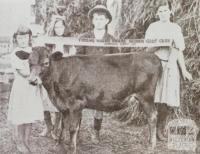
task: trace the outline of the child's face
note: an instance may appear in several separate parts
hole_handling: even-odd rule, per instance
[[[168,21],[170,20],[170,16],[171,12],[168,6],[167,5],[163,5],[164,6],[160,6],[158,9],[157,14],[159,17],[160,21],[165,21],[163,22]]]
[[[100,30],[105,29],[106,25],[108,24],[109,20],[110,19],[106,18],[107,17],[103,14],[94,13],[93,16],[92,22],[94,26],[94,29]]]
[[[62,21],[57,21],[54,26],[54,29],[56,36],[62,36],[64,34],[65,26],[64,26]]]
[[[19,47],[28,47],[29,45],[29,34],[26,34],[22,35],[17,35],[16,38],[17,42]]]

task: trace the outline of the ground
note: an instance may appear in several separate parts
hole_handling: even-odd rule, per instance
[[[83,110],[83,119],[81,127],[80,136],[80,141],[78,144],[78,154],[147,154],[151,153],[156,154],[194,154],[194,152],[188,151],[178,151],[168,150],[167,143],[159,142],[158,141],[156,149],[152,152],[148,151],[147,147],[148,141],[148,127],[146,126],[139,127],[133,126],[127,126],[121,123],[116,120],[114,120],[110,114],[105,114],[102,127],[101,138],[101,142],[98,144],[93,144],[91,140],[91,131],[93,120],[92,110]],[[7,84],[0,84],[0,154],[19,154],[13,141],[12,140],[11,133],[12,127],[8,124],[6,120],[8,107],[9,93],[11,85]],[[38,136],[44,127],[44,122],[33,124],[32,133],[30,140],[30,146],[33,154],[68,154],[68,143],[65,143],[58,145],[52,139]],[[198,150],[195,154],[200,152],[200,150]]]

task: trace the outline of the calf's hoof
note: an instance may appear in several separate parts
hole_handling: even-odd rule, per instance
[[[156,147],[150,146],[147,147],[148,152],[151,152],[149,153],[154,152],[155,148]]]
[[[69,154],[77,154],[77,152],[75,151],[70,151]]]
[[[45,129],[44,131],[39,134],[40,135],[38,136],[45,137],[51,138],[52,137],[51,132],[50,130]]]
[[[70,151],[69,154],[76,154],[78,153],[74,151]]]
[[[53,139],[57,141],[58,140],[60,139],[60,135],[58,131],[54,130],[52,132],[51,130],[51,135]]]
[[[76,154],[76,152],[77,154],[76,149],[73,144],[70,144],[69,147],[69,154]]]
[[[27,154],[31,153],[30,149],[24,144],[22,143],[18,143],[17,146],[17,148],[20,153]]]
[[[157,135],[157,139],[160,141],[167,142],[167,137],[165,136],[164,135],[162,132],[158,131],[156,137]]]

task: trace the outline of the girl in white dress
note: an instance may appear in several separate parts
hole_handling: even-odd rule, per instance
[[[166,109],[163,109],[164,106],[167,107],[167,106],[178,107],[180,106],[180,75],[181,73],[184,79],[192,80],[191,74],[187,71],[184,60],[183,53],[184,48],[185,50],[185,45],[183,35],[181,29],[179,25],[170,21],[170,18],[172,14],[171,9],[171,4],[166,1],[160,4],[157,11],[157,14],[159,18],[159,21],[152,23],[148,28],[145,35],[145,39],[169,39],[173,41],[171,47],[159,47],[154,53],[160,58],[163,69],[162,76],[158,81],[155,93],[155,100],[154,98],[155,103],[163,103],[158,105],[158,127],[163,127],[166,119],[167,113]],[[159,131],[162,129],[158,129],[158,137],[162,140],[164,140],[164,138]]]
[[[43,109],[42,100],[38,86],[34,86],[30,84],[28,80],[30,73],[30,71],[28,59],[28,55],[32,52],[31,43],[31,39],[32,33],[30,29],[21,25],[13,36],[13,42],[16,47],[15,48],[11,55],[11,61],[15,77],[12,88],[10,96],[8,114],[8,121],[14,125],[14,129],[13,136],[16,143],[19,151],[25,153],[29,153],[30,151],[28,141],[30,136],[32,124],[33,123],[39,120],[44,120],[43,113]]]

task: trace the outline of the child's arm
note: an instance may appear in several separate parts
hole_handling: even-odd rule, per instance
[[[184,79],[192,80],[192,75],[187,71],[184,58],[183,51],[185,48],[185,44],[184,39],[181,28],[178,25],[177,30],[178,31],[174,34],[176,35],[174,38],[174,42],[177,49],[178,47],[178,50],[175,50],[177,55],[177,60],[179,65]]]
[[[187,70],[185,64],[184,55],[183,57],[183,52],[181,51],[179,51],[178,58],[178,62],[181,69],[182,74],[184,79],[192,80],[192,76]]]
[[[189,72],[187,71],[184,58],[183,51],[176,48],[171,48],[171,51],[168,62],[169,67],[173,67],[175,65],[173,64],[178,62],[179,66],[180,66],[180,70],[182,74],[184,79],[188,78],[186,79],[191,80],[192,78]]]
[[[17,73],[23,77],[24,78],[25,78],[29,77],[29,73],[26,71],[20,69],[16,69]]]
[[[25,78],[29,77],[30,73],[31,72],[26,69],[25,68],[23,62],[23,60],[19,58],[21,57],[17,56],[19,55],[15,53],[18,53],[14,51],[13,52],[11,55],[11,63],[13,68],[17,73],[19,75],[24,78]],[[21,53],[23,52],[18,52]]]

